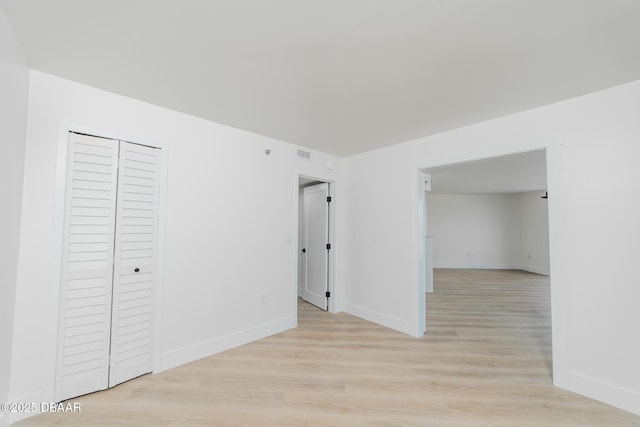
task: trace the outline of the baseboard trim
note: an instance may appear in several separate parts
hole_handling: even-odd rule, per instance
[[[415,331],[416,327],[408,320],[399,318],[382,313],[351,303],[343,302],[342,308],[344,312],[363,319],[394,330],[416,337],[422,336],[422,334],[417,335]]]
[[[339,313],[345,311],[344,309],[344,305],[342,301],[335,301],[334,304],[332,313]]]
[[[4,424],[0,423],[3,426],[12,424],[31,417],[40,413],[40,405],[42,402],[43,391],[38,391],[23,395],[17,398],[10,398],[10,403],[37,403],[35,412],[21,412],[7,413],[4,418],[10,423],[8,424]]]
[[[477,269],[500,270],[508,270],[521,269],[521,265],[509,264],[485,264],[477,263],[479,264],[471,263],[439,263],[434,265],[434,269]]]
[[[213,339],[204,341],[164,353],[161,357],[161,361],[160,368],[153,373],[158,373],[193,361],[227,350],[279,333],[297,326],[297,316],[291,316],[285,318],[240,331]]]
[[[550,272],[548,268],[546,269],[534,266],[530,266],[523,265],[519,266],[520,271],[521,270],[538,274],[548,276],[550,275]]]
[[[434,269],[476,269],[499,270],[521,270],[538,274],[549,276],[550,274],[549,269],[539,268],[541,267],[523,265],[507,264],[442,264],[434,265]]]
[[[567,389],[571,391],[635,414],[640,416],[640,392],[611,384],[583,374],[575,372],[569,372],[568,377],[568,385]]]

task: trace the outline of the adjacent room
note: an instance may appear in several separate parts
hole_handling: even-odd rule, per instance
[[[326,1],[0,0],[0,198],[0,426],[122,423],[164,425],[479,425],[638,425],[640,414],[639,286],[635,264],[640,255],[639,143],[640,133],[640,3],[632,0],[478,1],[464,0]],[[454,188],[466,176],[466,189]]]
[[[544,149],[505,156],[432,168],[425,171],[430,188],[426,193],[426,219],[427,237],[433,241],[432,263],[434,268],[520,269],[549,276],[549,249],[548,198],[546,172],[546,157]]]

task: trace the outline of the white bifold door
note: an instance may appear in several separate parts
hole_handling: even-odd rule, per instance
[[[160,159],[160,150],[123,141],[70,133],[67,167],[60,308],[55,397],[58,401],[108,388],[152,370],[152,311],[155,280]]]
[[[328,309],[330,242],[329,238],[330,204],[330,190],[328,182],[303,188],[304,224],[304,234],[303,238],[304,258],[302,299],[324,310]]]

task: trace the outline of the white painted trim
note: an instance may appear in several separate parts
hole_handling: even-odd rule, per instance
[[[562,174],[563,168],[563,144],[559,141],[551,140],[545,145],[530,148],[526,150],[510,151],[501,150],[478,157],[446,163],[422,164],[415,169],[420,170],[485,159],[539,150],[546,150],[546,166],[548,191],[555,196],[548,203],[551,300],[553,384],[559,387],[568,388],[567,351],[568,338],[565,327],[568,323],[566,311],[562,305],[570,300],[566,295],[565,283],[562,265],[562,255],[567,252],[564,248],[565,242],[556,238],[556,230],[561,228],[564,219],[561,213],[565,211],[562,206],[563,198]],[[419,201],[419,195],[411,192],[411,212],[419,212],[412,207]],[[420,299],[424,300],[424,292],[417,291],[414,296],[414,301]],[[412,245],[412,259],[417,260],[416,249],[417,245]],[[421,240],[425,234],[414,236]]]
[[[211,355],[243,345],[284,331],[293,328],[297,327],[297,317],[294,315],[282,319],[267,323],[219,337],[183,347],[163,354],[159,371],[153,371],[156,373],[176,367]]]
[[[52,232],[51,259],[51,268],[49,282],[49,291],[45,326],[45,350],[44,358],[45,362],[42,397],[46,400],[53,401],[55,394],[57,346],[59,315],[60,302],[62,261],[64,225],[64,209],[65,203],[68,138],[70,127],[61,124],[58,129],[58,136],[55,185],[54,196],[54,214]]]
[[[331,272],[333,267],[332,256],[332,251],[323,250],[322,257],[323,270],[325,275],[322,288],[320,295],[317,291],[309,291],[308,287],[309,275],[308,277],[310,252],[308,237],[311,228],[320,228],[318,223],[310,227],[309,219],[311,211],[309,205],[311,199],[317,199],[318,194],[321,198],[320,207],[315,207],[314,210],[321,209],[325,209],[325,217],[323,222],[324,234],[322,238],[322,246],[333,241],[332,224],[332,204],[327,202],[326,198],[331,197],[331,184],[323,182],[308,186],[302,187],[302,211],[302,223],[300,228],[304,230],[302,236],[303,247],[307,248],[307,252],[298,259],[304,265],[303,269],[298,268],[298,272],[303,271],[302,281],[298,281],[302,284],[302,299],[322,309],[329,311],[329,303],[332,299],[327,299],[324,293],[332,289],[332,276]],[[315,262],[320,261],[316,259]]]
[[[548,269],[533,266],[529,266],[518,264],[469,264],[447,263],[441,263],[437,265],[434,265],[434,269],[476,269],[499,270],[520,270],[543,275],[550,276],[550,273]]]
[[[49,277],[49,290],[46,316],[45,337],[45,343],[43,391],[39,395],[42,401],[53,402],[55,394],[55,381],[58,329],[58,321],[60,301],[62,252],[63,248],[65,193],[66,189],[66,169],[69,132],[77,132],[111,139],[122,140],[162,149],[161,163],[158,223],[157,278],[154,301],[153,369],[155,373],[160,368],[162,327],[162,299],[164,279],[164,256],[166,213],[167,174],[169,151],[169,141],[149,141],[145,138],[114,131],[91,128],[75,123],[60,123],[58,129],[56,172],[54,198],[53,235],[51,249],[51,269]]]
[[[368,308],[357,305],[351,303],[345,302],[342,307],[344,312],[363,319],[377,324],[406,334],[417,338],[421,337],[424,333],[416,333],[415,321],[399,318],[375,311]],[[424,294],[422,298],[424,301]]]
[[[328,228],[329,242],[331,245],[331,249],[328,253],[328,261],[329,265],[328,278],[328,287],[331,297],[329,298],[327,308],[330,313],[335,313],[335,301],[338,294],[336,290],[335,281],[336,277],[335,272],[335,264],[338,257],[336,257],[336,229],[335,224],[337,215],[336,214],[337,199],[335,195],[335,189],[336,185],[334,181],[328,181],[328,195],[332,198],[332,202],[329,203],[328,212]]]
[[[565,168],[563,158],[563,144],[550,144],[546,149],[547,190],[553,195],[552,199],[548,199],[549,245],[550,292],[551,300],[552,340],[552,356],[553,384],[559,387],[567,388],[568,365],[567,346],[570,338],[566,332],[568,323],[566,305],[571,299],[568,295],[569,290],[566,284],[564,269],[562,258],[568,252],[566,240],[556,238],[563,226],[565,219],[563,214],[566,210],[563,205],[565,199],[564,194],[564,187],[562,181],[562,172]]]
[[[433,267],[439,269],[477,269],[500,270],[517,270],[524,269],[518,264],[484,264],[480,263],[476,264],[472,263],[439,263]]]
[[[568,390],[575,392],[635,414],[640,415],[640,393],[630,389],[611,384],[577,372],[571,371],[568,374]]]
[[[310,175],[296,171],[294,175],[294,202],[293,244],[292,251],[294,258],[294,272],[293,281],[295,290],[294,313],[297,313],[298,294],[299,290],[298,286],[299,260],[298,248],[297,244],[299,235],[298,233],[299,227],[299,179],[304,178],[324,182],[329,184],[329,194],[332,198],[331,207],[329,211],[330,218],[329,225],[329,231],[332,249],[329,253],[329,291],[331,294],[328,304],[328,311],[331,313],[337,313],[341,311],[341,304],[336,301],[340,293],[336,291],[335,281],[336,277],[335,270],[336,272],[335,264],[337,259],[341,259],[337,256],[339,249],[339,242],[336,238],[337,234],[336,229],[337,216],[338,192],[339,185],[336,180],[325,177]]]
[[[334,303],[333,310],[335,310],[331,313],[339,313],[345,311],[344,308],[344,303],[340,300],[335,300]]]
[[[425,242],[424,237],[427,232],[426,228],[425,213],[426,206],[425,181],[424,173],[421,170],[415,169],[409,171],[409,184],[410,194],[409,219],[411,226],[411,235],[416,238],[411,239],[411,244],[409,256],[412,261],[411,277],[413,290],[413,295],[422,295],[423,297],[414,298],[412,302],[413,308],[411,315],[414,330],[410,335],[421,337],[426,331],[426,302],[424,296],[426,289],[426,263]],[[417,200],[413,199],[417,196]]]
[[[550,270],[546,268],[542,268],[534,266],[530,266],[520,265],[517,269],[537,274],[548,276],[550,276]]]
[[[153,372],[161,371],[162,337],[162,321],[163,305],[164,283],[164,272],[166,213],[167,200],[168,180],[169,147],[167,143],[162,148],[160,178],[160,189],[158,203],[157,249],[156,278],[156,285],[154,293],[153,342],[153,354],[152,358],[153,368]]]
[[[302,295],[301,290],[299,287],[299,265],[300,261],[299,246],[299,221],[300,199],[299,180],[300,174],[296,171],[292,178],[293,190],[295,194],[293,201],[293,212],[292,216],[293,220],[292,231],[292,245],[291,252],[293,259],[293,265],[294,271],[292,284],[295,291],[292,291],[293,297],[290,302],[291,306],[291,311],[296,320],[296,327],[297,325],[298,298]]]
[[[40,413],[40,404],[49,402],[54,403],[50,400],[42,399],[43,393],[42,391],[37,391],[39,392],[34,392],[24,395],[12,400],[10,403],[38,403],[38,410],[35,412],[22,412],[8,413],[6,417],[10,424],[29,418]]]

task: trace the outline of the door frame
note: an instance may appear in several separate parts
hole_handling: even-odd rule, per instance
[[[414,295],[413,302],[416,329],[416,336],[420,336],[426,331],[425,276],[425,245],[426,219],[424,213],[425,205],[425,185],[423,177],[423,171],[436,167],[446,166],[540,150],[545,150],[546,162],[547,188],[555,196],[548,201],[549,237],[549,270],[551,306],[552,358],[553,384],[564,388],[568,382],[566,340],[566,327],[567,321],[561,303],[567,300],[562,283],[562,272],[557,254],[563,253],[563,242],[557,239],[555,230],[561,227],[562,219],[564,189],[562,185],[561,175],[563,159],[563,144],[541,145],[519,150],[499,150],[495,152],[447,162],[425,162],[413,165],[410,171],[411,210],[414,220],[411,225],[413,238],[411,247],[412,259],[412,278]]]
[[[51,258],[51,269],[49,277],[49,292],[45,297],[47,301],[47,310],[45,314],[45,349],[44,384],[42,392],[42,401],[54,402],[55,392],[57,348],[60,302],[64,225],[68,139],[69,131],[105,138],[130,142],[157,148],[161,150],[158,210],[157,253],[156,266],[156,287],[153,294],[153,373],[161,371],[162,306],[164,275],[164,258],[166,211],[167,171],[168,164],[169,142],[161,139],[150,141],[145,136],[126,134],[116,130],[101,129],[75,123],[60,123],[58,127],[57,144],[56,172],[54,196],[53,238],[50,252]]]
[[[302,246],[307,250],[302,254],[299,246],[299,256],[298,261],[300,266],[298,270],[303,276],[297,281],[302,283],[302,299],[314,305],[317,305],[305,298],[305,293],[308,283],[309,252],[308,235],[309,228],[308,221],[309,212],[307,195],[308,189],[319,186],[323,186],[323,198],[325,198],[324,188],[326,188],[326,197],[331,197],[331,183],[319,182],[308,186],[300,187],[302,191],[302,202],[300,205],[302,210],[299,215],[299,222],[302,215],[302,223],[299,223],[299,234],[302,229],[302,236],[298,235],[298,242],[302,242]],[[326,228],[325,243],[329,243],[333,240],[330,234],[331,220],[330,214],[331,212],[331,202],[324,201],[327,216],[326,219]],[[326,274],[325,281],[325,291],[329,290],[328,286],[329,282],[329,270],[331,267],[330,250],[324,254],[324,269]],[[328,302],[331,300],[325,297],[323,302],[326,306],[325,311],[328,311]]]
[[[332,313],[336,313],[340,311],[339,304],[335,302],[337,297],[335,284],[336,266],[336,250],[338,250],[336,243],[336,220],[337,186],[336,181],[299,172],[295,174],[294,203],[295,208],[294,213],[293,251],[294,261],[294,272],[293,293],[295,297],[293,301],[294,312],[297,319],[298,289],[299,277],[301,257],[300,258],[298,245],[299,239],[299,227],[300,205],[301,201],[300,194],[299,179],[303,178],[329,184],[329,193],[332,198],[329,210],[329,238],[331,245],[331,249],[328,256],[329,267],[328,278],[328,290],[331,296],[328,302],[328,312]]]

